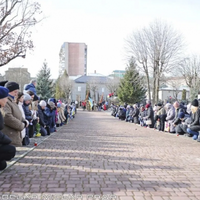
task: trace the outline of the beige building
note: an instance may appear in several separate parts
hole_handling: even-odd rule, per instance
[[[69,76],[87,75],[87,45],[84,43],[72,43],[64,42],[60,50],[59,57],[59,74],[61,74],[66,70]]]
[[[20,88],[20,91],[23,92],[24,85],[30,82],[31,78],[32,79],[29,72],[28,73],[28,68],[9,68],[7,69],[9,70],[5,71],[4,80],[13,81],[18,83]]]

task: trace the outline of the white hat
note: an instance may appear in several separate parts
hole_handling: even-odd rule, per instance
[[[41,107],[46,107],[46,102],[43,100],[41,100],[39,104]]]

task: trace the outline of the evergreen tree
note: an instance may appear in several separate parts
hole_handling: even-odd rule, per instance
[[[118,92],[118,96],[121,101],[126,103],[131,104],[135,103],[140,102],[145,99],[146,90],[143,86],[142,82],[141,77],[136,69],[135,61],[131,60],[128,65],[126,69],[126,72],[123,78],[121,79],[119,88],[117,92]]]
[[[51,73],[50,75],[50,70],[47,65],[47,63],[45,60],[41,69],[37,75],[37,85],[36,87],[37,93],[41,98],[42,99],[47,100],[52,97],[53,94],[52,83],[54,81],[50,80]]]

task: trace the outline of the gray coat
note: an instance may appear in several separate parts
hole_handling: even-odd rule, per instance
[[[193,131],[198,131],[196,132],[200,131],[200,121],[199,123],[200,117],[200,110],[198,109],[194,114],[193,113],[191,117],[192,119],[192,123],[191,123],[189,128]]]

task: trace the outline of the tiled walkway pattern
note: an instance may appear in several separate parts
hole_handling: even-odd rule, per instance
[[[59,132],[54,134],[5,171],[0,176],[0,199],[39,199],[86,199],[90,200],[94,199],[98,200],[102,199],[137,200],[195,200],[200,199],[200,143],[195,142],[190,138],[186,138],[182,136],[177,136],[148,129],[129,123],[124,122],[114,118],[107,112],[96,112],[78,111],[76,118],[67,125],[62,127]]]

